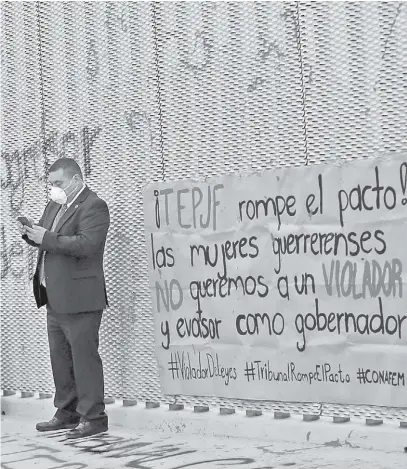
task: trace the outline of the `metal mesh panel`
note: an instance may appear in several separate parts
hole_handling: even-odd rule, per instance
[[[158,45],[158,54],[165,157],[165,178],[174,178],[210,175],[239,170],[267,168],[273,165],[304,163],[304,144],[301,73],[298,63],[297,29],[294,23],[295,6],[291,4],[244,2],[198,2],[190,3],[165,2],[156,4],[155,11]]]
[[[136,286],[145,281],[147,271],[137,267],[144,252],[144,238],[142,226],[141,188],[149,174],[154,174],[153,166],[162,159],[155,155],[160,140],[156,137],[158,113],[155,108],[155,83],[151,79],[155,72],[155,65],[150,5],[135,3],[109,3],[61,3],[54,5],[50,3],[40,4],[41,23],[43,27],[44,57],[44,95],[47,132],[54,134],[59,140],[51,157],[68,156],[76,157],[83,167],[88,183],[108,202],[111,213],[111,228],[108,240],[105,266],[111,307],[105,312],[101,334],[101,352],[104,358],[107,396],[135,397],[139,384],[137,377],[148,363],[153,364],[153,341],[147,341],[148,348],[133,346],[145,338],[143,316],[150,315],[150,307],[136,308],[137,291]]]
[[[299,165],[340,158],[365,157],[407,149],[407,103],[407,8],[401,2],[327,3],[280,2],[66,2],[2,3],[2,229],[2,389],[29,391],[53,391],[43,311],[36,311],[30,287],[37,252],[21,243],[13,219],[20,211],[38,219],[46,201],[46,169],[59,156],[75,157],[84,171],[88,185],[109,203],[112,223],[108,239],[105,266],[111,307],[105,312],[101,334],[101,353],[105,364],[106,394],[111,397],[169,402],[175,398],[161,395],[154,349],[154,337],[144,237],[141,189],[147,181],[194,177],[286,165]],[[270,410],[407,419],[407,413],[400,410],[355,406],[240,401],[177,396],[177,402]]]
[[[19,212],[28,213],[36,219],[40,218],[45,200],[44,184],[42,178],[44,171],[41,154],[42,115],[41,110],[41,80],[36,8],[35,4],[7,3],[2,6],[3,41],[2,56],[2,228],[2,365],[3,379],[13,387],[26,391],[36,388],[50,388],[52,382],[47,348],[46,331],[44,327],[44,313],[36,311],[29,280],[32,274],[36,253],[32,248],[21,243],[14,221],[15,215]]]
[[[407,70],[407,8],[399,2],[333,2],[307,3],[299,2],[299,12],[304,79],[306,120],[307,124],[307,147],[310,161],[316,162],[338,158],[354,158],[378,155],[382,152],[406,150],[407,144],[406,100],[407,96],[406,74]]]

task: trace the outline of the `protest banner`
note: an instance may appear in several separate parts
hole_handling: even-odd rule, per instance
[[[338,164],[280,168],[247,174],[226,175],[199,181],[186,180],[149,184],[144,191],[144,211],[152,306],[156,327],[156,350],[163,393],[249,399],[310,402],[310,401],[407,407],[407,302],[405,298],[407,254],[407,159],[398,157],[390,159],[367,159]]]

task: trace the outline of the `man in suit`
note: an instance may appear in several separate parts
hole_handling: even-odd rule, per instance
[[[51,421],[38,423],[36,428],[40,431],[52,431],[62,429],[71,429],[67,433],[67,438],[79,438],[107,431],[108,427],[108,418],[105,412],[103,366],[98,352],[99,342],[99,330],[103,309],[108,305],[103,266],[104,249],[110,221],[107,204],[85,185],[80,167],[73,159],[60,158],[49,169],[50,199],[38,224],[31,226],[19,226],[23,239],[29,244],[39,248],[37,268],[33,281],[34,294],[38,308],[47,305],[47,324],[51,363],[56,392],[54,402],[57,411]]]

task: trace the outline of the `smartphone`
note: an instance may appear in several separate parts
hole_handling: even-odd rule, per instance
[[[32,228],[32,224],[28,219],[28,218],[24,216],[21,216],[16,219],[25,226],[29,226],[27,227]]]

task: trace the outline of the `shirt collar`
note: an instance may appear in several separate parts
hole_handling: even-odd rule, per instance
[[[78,192],[72,200],[71,202],[67,203],[67,208],[69,208],[79,196],[84,190],[87,187],[85,183],[79,192]]]

